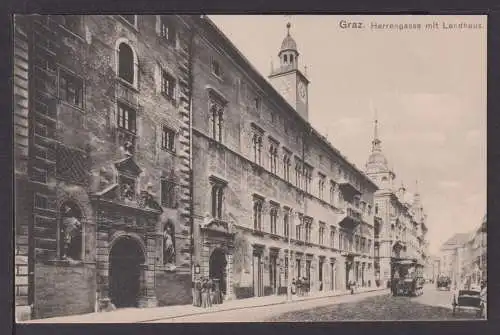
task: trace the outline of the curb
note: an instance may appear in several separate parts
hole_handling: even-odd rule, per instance
[[[222,312],[230,310],[240,310],[252,308],[265,307],[269,306],[294,303],[312,300],[317,300],[335,297],[347,296],[351,295],[349,292],[344,292],[339,294],[334,294],[326,296],[311,296],[304,298],[296,300],[287,301],[287,300],[277,302],[267,303],[260,305],[251,305],[238,307],[228,308],[224,308],[216,310],[203,310],[199,312],[183,314],[173,316],[159,317],[150,319],[135,321],[132,323],[144,323],[157,321],[162,320],[170,320],[178,318],[200,315],[210,314],[215,313]],[[375,289],[357,292],[352,295],[358,295],[365,293],[375,292],[379,291],[382,292],[389,289]]]

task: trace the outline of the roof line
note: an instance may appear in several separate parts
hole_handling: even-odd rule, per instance
[[[208,16],[198,17],[195,19],[202,25],[205,23],[218,35],[229,49],[232,52],[243,61],[243,65],[249,69],[262,83],[259,83],[266,91],[271,92],[278,99],[279,103],[292,112],[294,117],[296,117],[304,123],[306,127],[309,127],[316,136],[320,140],[330,148],[333,154],[334,154],[356,171],[369,183],[377,189],[378,187],[366,173],[358,168],[351,162],[336,148],[321,135],[319,136],[319,131],[312,126],[309,121],[303,118],[285,99],[264,77],[239,50],[234,44],[217,26]],[[244,70],[248,76],[255,80],[252,76],[252,74]]]

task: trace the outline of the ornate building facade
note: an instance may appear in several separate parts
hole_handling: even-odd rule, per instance
[[[190,141],[190,25],[181,17],[120,15],[98,16],[78,16],[37,15],[15,17],[15,78],[16,226],[16,301],[18,316],[38,318],[82,313],[114,307],[167,305],[191,302]]]
[[[299,50],[290,32],[290,25],[278,53],[279,66],[273,69],[267,80],[260,75],[228,39],[208,18],[197,21],[195,41],[193,45],[193,159],[198,163],[193,165],[194,266],[200,269],[198,276],[208,276],[219,279],[227,299],[286,293],[289,280],[305,277],[310,280],[312,291],[345,291],[349,282],[355,282],[360,286],[374,286],[373,245],[373,195],[377,187],[366,175],[352,164],[308,123],[308,79],[299,68],[300,60]]]
[[[14,42],[14,84],[16,215],[16,311],[18,318],[40,318],[135,306],[141,307],[191,303],[192,280],[204,275],[218,280],[227,299],[285,293],[292,279],[307,278],[313,291],[345,291],[349,285],[374,286],[375,199],[376,183],[358,169],[313,128],[308,120],[308,78],[299,68],[300,52],[288,29],[278,54],[281,63],[264,79],[226,37],[207,17],[146,15],[68,16],[16,16]]]
[[[372,151],[366,164],[366,173],[380,187],[375,193],[375,267],[377,281],[384,285],[388,284],[393,275],[394,269],[393,265],[395,261],[407,259],[416,261],[423,266],[427,265],[428,249],[426,217],[417,186],[414,195],[409,194],[403,184],[396,190],[395,183],[396,174],[389,167],[387,159],[382,151],[381,142],[378,136],[378,120],[375,120],[374,131],[374,137],[372,143]]]

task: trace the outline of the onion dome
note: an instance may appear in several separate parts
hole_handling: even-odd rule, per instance
[[[290,50],[294,51],[298,53],[296,41],[291,37],[290,32],[291,23],[287,23],[287,34],[282,43],[281,46],[280,52],[286,51],[290,51]]]

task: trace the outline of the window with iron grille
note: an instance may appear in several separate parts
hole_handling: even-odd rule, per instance
[[[117,120],[118,124],[118,127],[129,131],[133,133],[136,133],[136,111],[132,108],[121,103],[119,103],[118,106],[118,116]]]
[[[84,88],[82,79],[72,74],[67,71],[60,69],[59,72],[59,98],[64,101],[79,108],[83,108],[83,92]]]
[[[163,94],[167,97],[172,100],[175,99],[175,93],[176,81],[174,77],[167,72],[167,71],[163,70],[162,73],[162,84],[161,89]]]
[[[172,20],[165,16],[161,16],[160,23],[160,33],[161,37],[169,43],[175,45],[176,28]]]
[[[175,184],[173,181],[165,179],[164,178],[161,182],[161,203],[163,207],[172,208],[176,208]]]
[[[31,178],[34,181],[42,183],[47,183],[47,171],[44,169],[33,167]]]
[[[56,162],[56,168],[57,178],[69,181],[80,184],[86,182],[87,178],[88,166],[87,156],[85,152],[67,147],[61,144],[57,147]]]
[[[55,210],[56,206],[54,200],[45,195],[38,193],[35,194],[34,203],[34,207],[38,209],[49,210]]]
[[[162,133],[162,141],[161,146],[163,150],[171,151],[175,151],[175,131],[165,126],[163,126]]]

